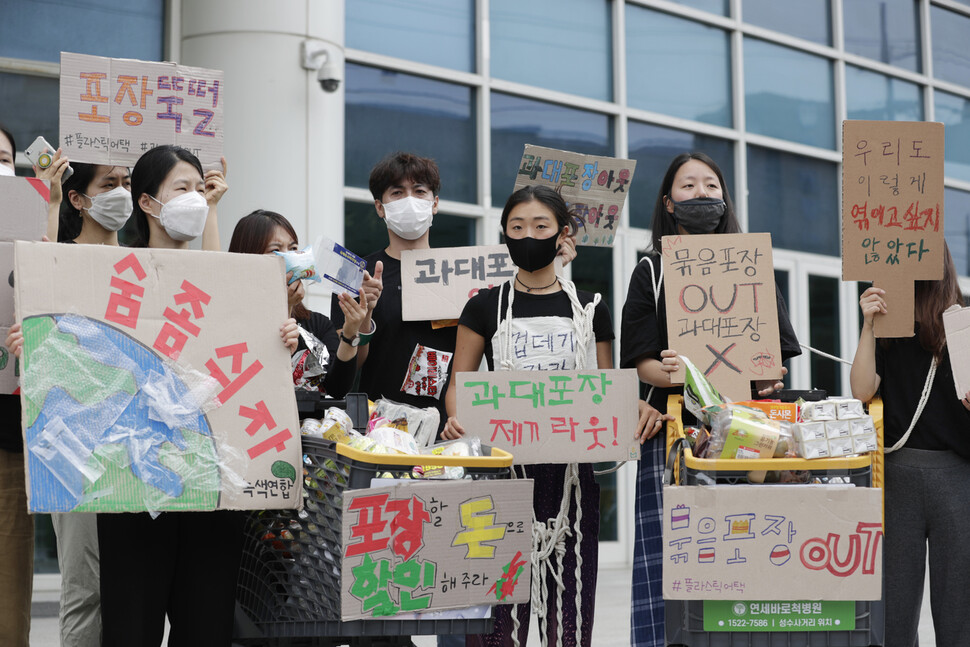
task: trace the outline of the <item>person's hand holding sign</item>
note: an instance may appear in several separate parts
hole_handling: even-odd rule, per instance
[[[15,357],[20,358],[24,339],[23,338],[22,328],[20,323],[16,323],[10,328],[6,339],[5,344],[8,349]]]

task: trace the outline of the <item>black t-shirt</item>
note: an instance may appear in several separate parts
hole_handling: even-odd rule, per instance
[[[909,427],[919,402],[933,356],[919,344],[918,334],[908,338],[877,340],[875,353],[876,373],[881,377],[879,391],[884,403],[885,445],[890,447],[899,440]],[[927,402],[915,427],[905,445],[908,448],[928,450],[951,450],[970,461],[970,413],[965,409],[955,391],[952,370],[948,353],[944,348]]]
[[[368,357],[361,370],[360,388],[371,399],[385,398],[418,407],[437,407],[440,413],[439,431],[447,419],[443,398],[450,379],[450,364],[456,345],[456,325],[434,329],[431,321],[402,321],[401,263],[382,250],[365,257],[368,271],[373,275],[378,261],[383,263],[383,291],[372,316],[377,328],[369,344]],[[403,391],[416,348],[419,344],[427,350],[436,350],[439,361],[447,361],[448,369],[441,379],[430,384],[426,381],[408,388],[411,392]],[[343,326],[344,318],[337,299],[332,299],[331,319],[337,330]],[[423,394],[433,390],[437,396]]]
[[[0,396],[0,449],[12,452],[23,452],[23,438],[21,424],[21,409],[20,396],[4,394]]]
[[[296,322],[315,336],[326,346],[329,353],[329,362],[323,384],[326,394],[338,399],[343,398],[352,386],[356,373],[356,356],[347,361],[340,361],[336,355],[339,344],[339,338],[336,327],[326,316],[311,310],[309,319],[301,319]],[[301,337],[298,344],[298,352],[307,349],[306,345]]]
[[[637,264],[632,274],[626,301],[622,310],[620,362],[620,368],[636,368],[637,362],[645,354],[659,359],[660,352],[670,348],[666,323],[665,293],[662,283],[659,295],[659,302],[655,307],[655,295],[649,263],[653,264],[654,276],[659,279],[662,265],[660,255],[650,255]],[[776,285],[776,295],[781,353],[784,360],[801,354],[801,349],[789,319],[785,302]],[[679,394],[682,390],[681,386],[665,388],[655,388],[650,404],[661,411],[666,411],[667,398],[669,394]],[[649,385],[643,385],[644,394],[650,389]]]
[[[532,294],[515,291],[512,307],[513,322],[511,354],[520,370],[570,370],[574,367],[575,341],[572,321],[573,309],[568,295],[562,290],[549,294]],[[481,291],[467,302],[458,322],[485,338],[485,358],[490,371],[495,369],[495,354],[493,343],[497,328],[497,311],[500,306],[501,320],[506,320],[510,285],[505,285]],[[596,342],[613,340],[614,336],[609,307],[601,300],[595,308],[593,319],[593,333]],[[593,301],[594,294],[577,290],[578,301],[584,307]],[[586,365],[596,367],[595,347]],[[500,290],[502,295],[501,307],[499,303]]]

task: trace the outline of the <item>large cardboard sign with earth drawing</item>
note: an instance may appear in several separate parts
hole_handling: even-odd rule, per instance
[[[300,434],[289,357],[278,333],[287,313],[282,260],[270,257],[183,250],[156,250],[19,242],[15,243],[15,298],[24,333],[21,379],[29,509],[34,513],[73,510],[98,512],[297,508],[302,500],[300,474]],[[243,285],[248,302],[238,297]]]

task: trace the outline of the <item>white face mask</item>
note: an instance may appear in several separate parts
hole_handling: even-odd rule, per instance
[[[415,240],[421,237],[432,225],[434,201],[416,198],[412,196],[407,197],[391,202],[383,204],[386,224],[389,230],[406,240]]]
[[[16,176],[15,170],[9,166],[5,164],[0,164],[0,176],[7,176],[12,177]]]
[[[154,197],[148,196],[163,206],[157,217],[166,233],[175,241],[190,241],[202,234],[208,214],[209,207],[204,197],[197,192],[191,191],[178,196],[163,204]]]
[[[82,194],[93,203],[87,210],[88,214],[100,225],[108,231],[118,231],[123,227],[132,213],[133,205],[131,192],[120,186],[109,191],[98,194],[93,197]]]

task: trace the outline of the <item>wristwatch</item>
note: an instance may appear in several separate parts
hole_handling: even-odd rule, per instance
[[[361,340],[359,335],[354,335],[351,339],[343,335],[342,330],[339,334],[340,340],[355,348],[359,345]]]

